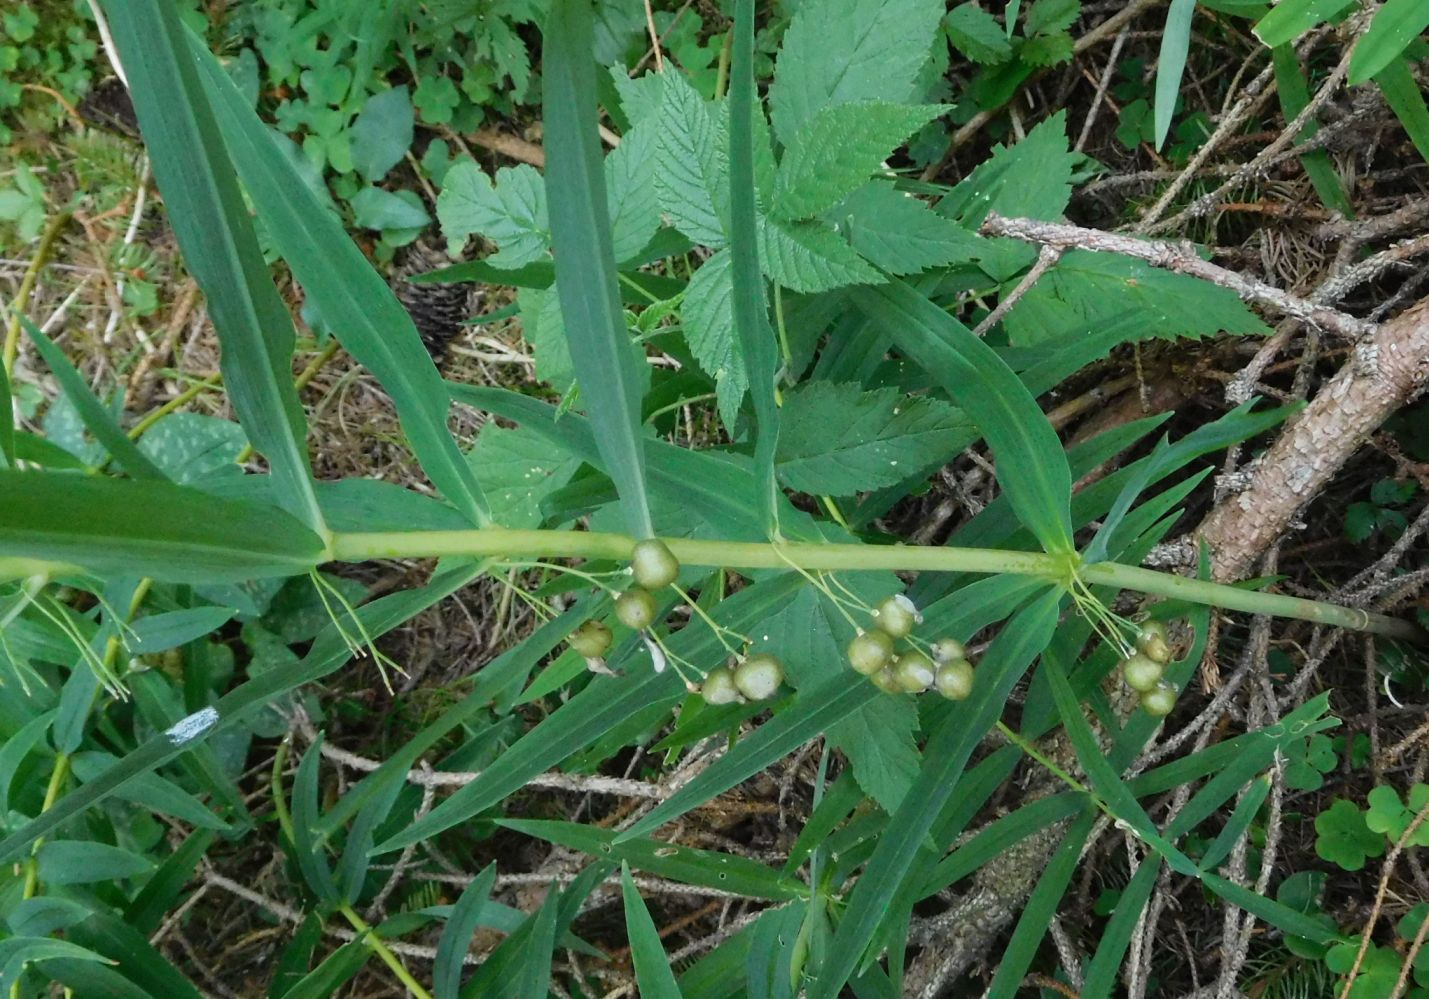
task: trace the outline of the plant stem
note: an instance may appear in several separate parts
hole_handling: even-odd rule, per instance
[[[130,439],[137,440],[162,418],[179,409],[204,392],[215,389],[221,384],[221,375],[213,374],[195,383],[162,405],[147,413],[127,432]]]
[[[874,570],[1006,573],[1046,578],[1049,584],[1068,586],[1075,574],[1088,584],[1104,585],[1240,611],[1298,619],[1419,642],[1424,640],[1424,632],[1411,622],[1329,603],[1238,588],[1111,562],[1077,566],[1064,557],[1039,553],[955,547],[882,546],[788,542],[756,543],[664,538],[664,542],[682,564],[737,569],[783,569],[793,565],[805,570],[863,571]],[[629,559],[635,539],[612,533],[529,530],[484,529],[457,531],[342,533],[333,536],[331,557],[346,561],[462,555],[470,556]]]
[[[52,218],[42,235],[10,308],[10,320],[3,347],[3,364],[6,377],[12,376],[18,350],[21,316],[26,312],[33,289],[59,235],[70,220],[70,213],[64,212]]]
[[[431,995],[412,975],[397,956],[390,950],[372,928],[349,904],[343,903],[338,910],[361,936],[362,942],[380,958],[416,999],[432,999]]]

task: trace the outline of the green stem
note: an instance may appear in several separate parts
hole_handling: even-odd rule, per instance
[[[14,365],[18,351],[21,317],[27,311],[30,299],[39,277],[61,232],[71,219],[71,213],[65,212],[53,217],[42,235],[10,308],[11,315],[3,346],[3,364],[6,378],[13,376]]]
[[[137,440],[162,418],[177,410],[204,393],[218,388],[221,383],[221,375],[213,374],[193,384],[162,405],[146,414],[127,432],[130,439]]]
[[[338,910],[361,936],[362,941],[395,975],[416,999],[432,999],[431,995],[412,975],[399,959],[376,934],[370,925],[347,903],[340,905]]]
[[[665,538],[664,542],[682,564],[735,569],[787,569],[791,564],[805,570],[846,571],[874,570],[1003,573],[1040,577],[1052,584],[1068,586],[1077,575],[1084,582],[1190,601],[1230,610],[1287,617],[1414,641],[1423,641],[1424,632],[1411,622],[1334,604],[1238,588],[1110,562],[1076,566],[1064,557],[1038,553],[955,547],[880,546],[791,542],[757,543]],[[385,558],[464,556],[630,559],[634,538],[611,533],[529,530],[483,529],[454,531],[343,533],[334,535],[330,552],[333,559],[351,561]]]

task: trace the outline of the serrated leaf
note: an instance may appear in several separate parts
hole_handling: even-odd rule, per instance
[[[500,252],[485,259],[491,265],[512,269],[544,259],[550,248],[550,226],[545,192],[540,174],[531,166],[523,164],[498,170],[494,182],[470,157],[463,157],[449,168],[437,201],[437,214],[444,236],[452,243],[460,245],[469,235],[478,234],[497,244]]]
[[[946,403],[928,397],[908,397],[892,387],[865,392],[860,385],[814,381],[789,391],[784,398],[783,425],[777,458],[780,478],[790,488],[813,494],[847,496],[860,491],[892,485],[946,460],[973,427],[962,413]]]
[[[731,256],[728,250],[723,250],[710,258],[696,271],[687,288],[681,308],[681,325],[686,340],[700,367],[716,381],[719,410],[726,427],[733,428],[740,404],[748,385],[748,375],[737,344],[733,321]]]
[[[575,373],[567,343],[564,323],[561,316],[559,298],[554,289],[521,288],[518,294],[523,339],[531,346],[535,357],[535,372],[538,378],[549,383],[563,395],[575,384]]]
[[[540,508],[542,500],[567,483],[581,463],[572,457],[553,452],[547,443],[528,429],[502,427],[489,420],[483,427],[467,459],[482,470],[486,493],[494,522],[511,529],[539,527],[543,519]]]
[[[698,244],[717,248],[727,241],[720,207],[727,182],[728,166],[723,137],[714,111],[682,74],[671,72],[666,74],[659,107],[653,123],[657,134],[656,185],[661,210],[676,228]]]
[[[982,64],[994,64],[1004,62],[1011,57],[1012,47],[1003,28],[991,14],[985,11],[974,1],[958,5],[943,18],[943,27],[954,47],[971,61]]]
[[[621,106],[632,128],[638,128],[641,124],[651,120],[658,110],[662,99],[664,82],[670,78],[670,74],[651,72],[632,78],[624,65],[610,66],[610,73],[620,100]]]
[[[787,146],[802,125],[823,107],[862,100],[909,101],[920,71],[927,60],[945,8],[941,0],[807,0],[799,6],[784,36],[769,97],[776,136]]]
[[[936,211],[975,231],[992,211],[1008,216],[1055,220],[1060,217],[1070,198],[1072,172],[1077,158],[1070,152],[1065,130],[1066,112],[1060,111],[1030,131],[1022,141],[1010,147],[1000,146],[938,204]]]
[[[979,258],[988,243],[949,219],[936,213],[923,201],[897,190],[892,183],[879,181],[866,185],[845,199],[829,217],[848,233],[853,249],[880,268],[899,277],[958,262],[970,261]]]
[[[776,176],[772,213],[786,219],[812,218],[835,206],[840,200],[866,183],[895,149],[920,128],[948,109],[942,105],[901,105],[878,101],[860,101],[821,107],[800,126],[788,144]]]
[[[1021,61],[1030,66],[1041,68],[1056,66],[1071,59],[1074,53],[1074,43],[1070,35],[1064,32],[1045,35],[1037,35],[1026,40],[1018,49],[1018,55]]]
[[[1156,268],[1134,258],[1072,249],[1015,305],[1004,322],[1012,342],[1020,347],[1099,326],[1131,308],[1158,337],[1197,337],[1224,332],[1236,334],[1268,333],[1266,325],[1248,309],[1235,293],[1196,278]]]
[[[881,281],[883,276],[862,258],[837,232],[820,222],[783,222],[772,219],[762,219],[758,230],[760,262],[765,275],[776,284],[800,292],[819,292],[854,284],[869,284]]]
[[[618,263],[627,261],[644,249],[660,226],[659,201],[655,179],[656,133],[653,128],[636,128],[624,134],[618,147],[605,157],[603,167],[608,195],[614,257]]]
[[[1024,25],[1027,36],[1066,31],[1081,13],[1081,0],[1037,0],[1028,9]]]
[[[873,699],[848,716],[829,726],[826,735],[848,756],[859,785],[889,814],[894,814],[917,775],[921,762],[914,736],[918,728],[918,714],[914,701],[910,698],[884,695]]]

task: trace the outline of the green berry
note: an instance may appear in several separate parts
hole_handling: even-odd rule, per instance
[[[1171,660],[1171,650],[1165,625],[1157,621],[1149,621],[1142,625],[1136,639],[1137,649],[1148,658],[1163,665]]]
[[[893,657],[894,641],[886,632],[875,629],[858,635],[848,644],[847,653],[850,664],[854,670],[866,676],[871,676],[886,666]]]
[[[948,663],[953,661],[966,659],[966,650],[963,644],[954,639],[945,637],[933,643],[931,650],[934,661],[938,663]]]
[[[869,677],[870,681],[881,690],[890,694],[901,694],[903,691],[891,669],[886,667]]]
[[[589,620],[578,627],[568,638],[568,644],[580,655],[588,659],[602,657],[611,645],[612,636],[608,627],[599,621]]]
[[[935,676],[934,666],[931,660],[920,651],[908,651],[898,657],[892,668],[893,675],[900,689],[909,693],[920,693],[926,690],[933,684]]]
[[[936,673],[934,683],[939,693],[947,699],[958,701],[966,699],[971,694],[975,676],[973,666],[965,659],[958,658],[940,665]]]
[[[750,700],[757,701],[765,700],[773,696],[778,690],[784,679],[784,672],[781,661],[771,654],[761,653],[749,657],[739,664],[733,675],[733,682],[740,693]]]
[[[1140,697],[1141,708],[1154,717],[1164,717],[1170,714],[1176,704],[1177,694],[1177,688],[1173,685],[1166,683],[1161,683],[1144,693]]]
[[[887,598],[880,603],[876,611],[879,627],[894,639],[901,639],[910,634],[920,617],[913,602],[900,593]]]
[[[645,589],[638,587],[632,587],[616,598],[615,609],[618,620],[627,627],[639,631],[645,630],[654,622],[656,611],[656,603],[654,597]]]
[[[711,705],[726,705],[736,702],[740,695],[735,683],[734,676],[728,667],[721,666],[710,671],[706,676],[701,687],[701,695],[705,702]]]
[[[638,542],[633,549],[631,559],[631,567],[636,583],[647,590],[656,591],[670,585],[677,579],[680,567],[679,562],[663,541],[656,539],[648,539]]]
[[[1121,663],[1123,678],[1128,687],[1143,694],[1155,689],[1160,682],[1164,671],[1162,664],[1139,652],[1133,654]]]

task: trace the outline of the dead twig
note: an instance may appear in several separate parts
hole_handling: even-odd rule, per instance
[[[1259,280],[1218,266],[1202,259],[1190,244],[1145,240],[1066,224],[1045,222],[1026,218],[1009,218],[992,212],[979,229],[984,236],[1004,236],[1063,250],[1072,248],[1117,253],[1139,259],[1157,267],[1200,278],[1233,291],[1245,300],[1272,307],[1289,316],[1352,339],[1368,337],[1375,332],[1375,325],[1293,295]]]

